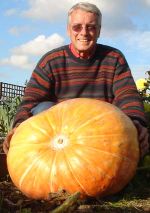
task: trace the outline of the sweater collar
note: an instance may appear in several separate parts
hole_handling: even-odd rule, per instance
[[[69,47],[72,53],[75,57],[80,58],[80,56],[75,49],[72,43],[70,43]],[[93,58],[92,57],[94,54],[96,49],[96,45],[93,52],[92,50],[92,55],[91,53],[87,59]]]

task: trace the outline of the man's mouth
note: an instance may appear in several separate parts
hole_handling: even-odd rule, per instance
[[[87,43],[88,42],[90,41],[86,39],[78,39],[78,41]]]

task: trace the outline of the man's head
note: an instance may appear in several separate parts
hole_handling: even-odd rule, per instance
[[[100,33],[101,23],[102,16],[100,11],[95,5],[88,3],[80,2],[82,3],[78,3],[71,8],[68,13],[68,26],[67,31],[72,43],[75,50],[80,54],[81,54],[81,57],[85,55],[91,54],[91,51],[94,50],[95,46],[96,43]]]

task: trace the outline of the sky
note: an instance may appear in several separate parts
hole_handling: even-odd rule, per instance
[[[59,0],[61,1],[53,0],[6,0],[0,2],[0,82],[2,82],[24,86],[25,82],[29,80],[31,74],[37,63],[43,55],[50,50],[69,43],[70,41],[66,33],[67,13],[70,8],[76,3],[80,1],[76,0]],[[96,4],[102,12],[102,27],[100,36],[97,43],[105,44],[117,48],[124,54],[131,69],[134,80],[147,77],[146,71],[150,70],[150,0],[89,0],[88,2]]]

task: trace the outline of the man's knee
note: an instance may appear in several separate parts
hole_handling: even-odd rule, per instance
[[[48,109],[56,104],[55,102],[45,101],[46,102],[42,102],[37,105],[33,108],[32,107],[31,112],[34,116],[35,115],[43,111]]]

